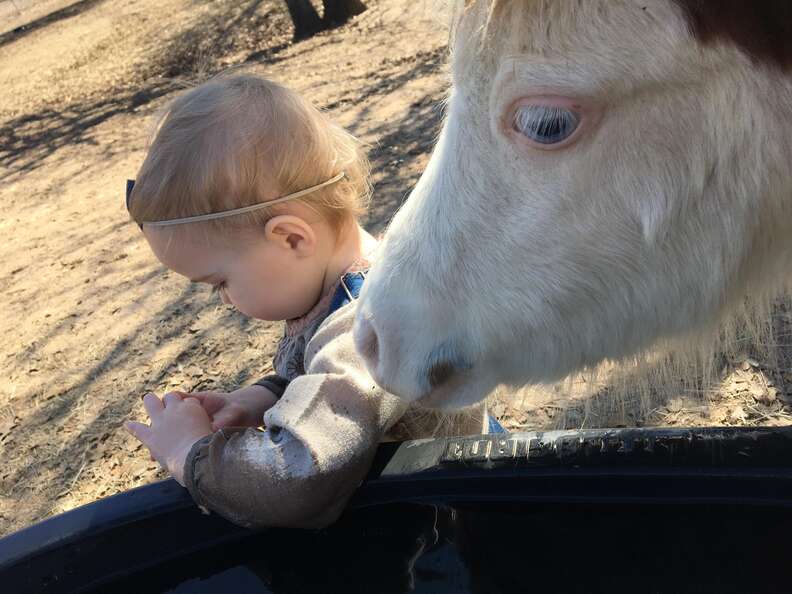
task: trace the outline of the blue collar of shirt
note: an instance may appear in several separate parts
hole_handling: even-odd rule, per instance
[[[366,271],[348,273],[342,276],[340,284],[335,293],[330,305],[328,312],[328,316],[332,314],[345,305],[358,298],[366,277]]]

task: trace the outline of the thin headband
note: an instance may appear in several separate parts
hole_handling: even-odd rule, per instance
[[[335,183],[346,177],[345,172],[342,172],[332,178],[321,183],[290,194],[285,195],[274,199],[243,207],[218,212],[160,221],[144,221],[140,225],[144,224],[154,226],[166,226],[197,222],[217,219],[251,212],[284,202],[298,198]],[[134,180],[127,180],[126,193],[126,203],[128,211],[131,192],[134,186]]]

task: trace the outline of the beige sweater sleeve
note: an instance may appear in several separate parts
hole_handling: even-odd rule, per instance
[[[185,483],[197,504],[243,526],[321,527],[335,520],[368,471],[377,446],[389,428],[404,414],[406,407],[398,398],[383,391],[373,382],[355,352],[351,331],[355,307],[346,306],[327,319],[307,345],[305,360],[306,374],[293,380],[280,400],[264,416],[266,430],[247,428],[222,430],[197,442],[188,456],[185,466]]]

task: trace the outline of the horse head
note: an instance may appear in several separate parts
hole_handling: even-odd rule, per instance
[[[792,6],[786,0],[749,2],[738,0],[468,0],[457,8],[451,42],[452,85],[441,135],[425,172],[389,228],[359,304],[355,330],[356,343],[376,382],[406,399],[441,408],[462,406],[484,398],[498,384],[549,381],[608,359],[618,359],[648,348],[660,338],[680,336],[713,326],[749,292],[775,285],[792,267]]]

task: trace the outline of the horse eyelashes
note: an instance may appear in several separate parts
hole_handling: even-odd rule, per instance
[[[515,130],[535,142],[545,145],[551,145],[559,143],[571,136],[580,124],[580,117],[576,112],[562,107],[536,104],[538,105],[525,105],[518,107],[515,113],[513,126]]]

